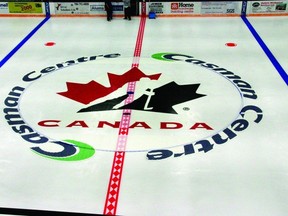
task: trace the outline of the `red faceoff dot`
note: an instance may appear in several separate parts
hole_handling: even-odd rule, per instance
[[[237,45],[238,44],[231,42],[229,42],[225,44],[226,46],[231,47],[236,47]]]
[[[49,42],[45,43],[45,46],[53,46],[57,43],[53,42]]]

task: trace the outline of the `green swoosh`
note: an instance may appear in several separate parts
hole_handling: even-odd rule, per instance
[[[45,157],[51,159],[62,161],[77,161],[84,160],[91,157],[95,154],[95,149],[91,146],[85,143],[79,141],[73,140],[71,140],[67,139],[62,141],[72,144],[79,149],[78,153],[69,157],[57,157],[47,156],[40,154],[40,155]]]
[[[153,54],[151,57],[158,60],[168,61],[172,61],[173,60],[165,59],[164,56],[168,54],[174,54],[172,53],[155,53],[157,54]]]

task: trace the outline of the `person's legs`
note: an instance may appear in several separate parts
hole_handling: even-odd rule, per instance
[[[109,19],[112,20],[113,18],[113,11],[111,10],[109,10]]]
[[[127,10],[127,16],[128,20],[131,20],[131,7],[128,7]]]
[[[124,8],[124,19],[127,19],[127,12],[128,8]]]

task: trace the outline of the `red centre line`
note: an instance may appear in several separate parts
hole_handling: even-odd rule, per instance
[[[124,109],[122,113],[118,136],[117,144],[112,166],[108,188],[106,196],[106,199],[103,214],[106,215],[116,215],[118,201],[123,168],[124,164],[126,146],[129,130],[129,126],[132,112],[131,109]],[[146,21],[146,16],[141,16],[140,21],[136,43],[133,57],[132,68],[139,67],[139,62],[144,34],[145,25]],[[134,99],[134,95],[136,84],[136,82],[128,82],[127,93],[129,93],[129,97],[125,101],[125,105],[131,103]]]

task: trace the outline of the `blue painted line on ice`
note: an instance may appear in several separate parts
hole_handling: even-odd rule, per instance
[[[245,16],[241,16],[242,19],[259,44],[270,60],[272,64],[273,64],[275,68],[278,72],[286,84],[287,86],[288,84],[288,75],[269,49],[259,35],[252,25]]]
[[[46,16],[46,18],[39,23],[23,40],[9,53],[0,61],[0,68],[17,52],[35,33],[49,20],[50,16]]]

